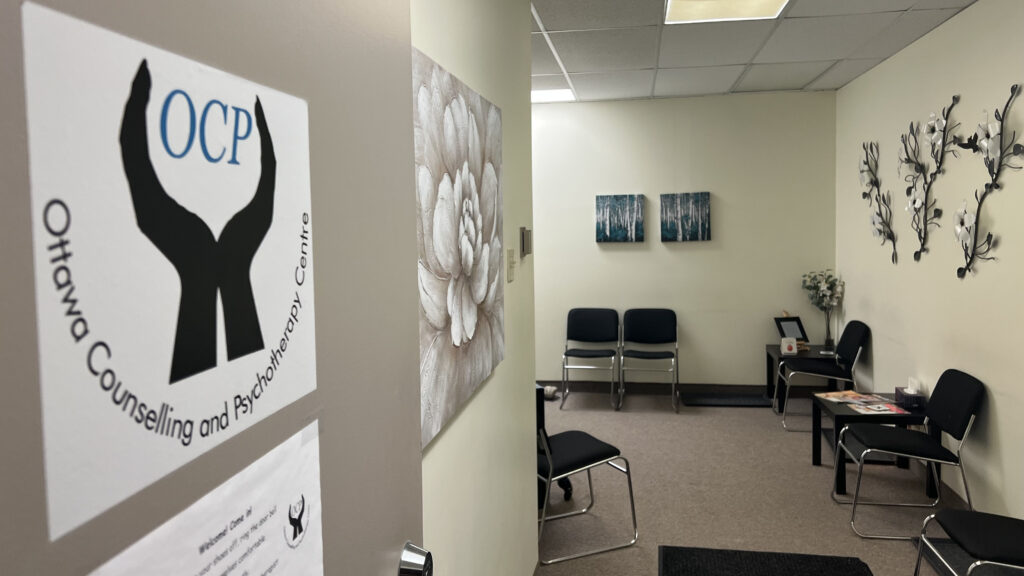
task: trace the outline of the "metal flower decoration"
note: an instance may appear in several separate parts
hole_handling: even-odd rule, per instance
[[[911,122],[907,133],[901,135],[902,148],[899,153],[899,169],[908,185],[906,192],[908,199],[907,211],[912,213],[911,226],[917,236],[920,248],[914,252],[914,260],[919,261],[923,253],[927,252],[928,231],[931,226],[939,226],[938,221],[943,213],[932,196],[932,188],[939,175],[944,173],[943,165],[947,152],[951,152],[954,156],[958,156],[955,146],[956,138],[953,133],[959,125],[950,123],[951,111],[961,98],[955,94],[950,105],[942,109],[939,115],[931,114],[929,121],[923,130],[930,158],[934,165],[930,165],[923,152],[921,139],[922,131],[922,124]]]
[[[892,219],[891,196],[889,192],[884,193],[880,192],[880,179],[878,175],[878,144],[874,142],[867,142],[862,144],[864,154],[859,163],[860,183],[868,188],[862,192],[862,198],[869,200],[869,204],[873,209],[871,216],[871,222],[874,236],[882,238],[881,243],[890,242],[892,246],[891,260],[893,264],[897,264],[896,237],[892,227]]]
[[[1003,107],[994,111],[995,122],[989,122],[986,113],[986,120],[978,126],[977,132],[963,142],[957,141],[958,146],[981,155],[989,177],[982,191],[975,190],[974,195],[976,205],[974,211],[969,211],[966,199],[955,217],[954,232],[963,252],[965,264],[957,269],[957,278],[964,278],[968,272],[973,271],[976,263],[980,260],[994,260],[995,256],[989,256],[991,250],[997,246],[997,238],[989,231],[980,239],[980,219],[982,206],[985,200],[993,191],[1001,188],[999,181],[1004,169],[1019,170],[1022,165],[1014,163],[1015,156],[1024,156],[1024,145],[1017,143],[1017,136],[1014,130],[1008,138],[1003,139],[1006,132],[1005,122],[1011,106],[1020,91],[1020,86],[1016,84],[1011,87],[1009,96]]]

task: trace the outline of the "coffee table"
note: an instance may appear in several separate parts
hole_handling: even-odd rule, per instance
[[[829,429],[822,430],[822,415],[826,416],[834,422],[830,439],[833,451],[838,450],[839,432],[848,424],[860,422],[883,424],[891,424],[903,427],[923,424],[926,416],[923,408],[912,410],[907,414],[861,414],[853,410],[848,404],[832,402],[814,396],[812,404],[812,465],[821,466],[821,440],[823,433]],[[837,494],[846,494],[846,467],[847,457],[838,458],[835,479],[835,489]],[[931,474],[926,474],[926,494],[933,499],[937,495],[937,489]],[[929,427],[929,434],[936,438],[941,434],[936,428]],[[907,467],[906,459],[897,459],[897,465]],[[878,394],[888,400],[892,400],[892,394]]]

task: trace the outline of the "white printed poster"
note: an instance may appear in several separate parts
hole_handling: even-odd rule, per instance
[[[151,483],[316,388],[310,190],[307,105],[303,100],[253,83],[28,2],[22,9],[24,40],[36,298],[50,539],[58,538]]]
[[[314,422],[281,444],[93,572],[93,576],[137,576],[143,574],[161,574],[187,576],[267,576],[273,574],[296,576],[323,575],[323,566],[318,427]]]

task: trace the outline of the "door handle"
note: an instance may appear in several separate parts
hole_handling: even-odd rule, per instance
[[[415,545],[408,541],[404,547],[401,554],[398,576],[432,576],[433,572],[433,567],[432,554],[428,551]]]

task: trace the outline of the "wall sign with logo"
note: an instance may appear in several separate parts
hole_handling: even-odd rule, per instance
[[[218,575],[323,575],[323,564],[320,497],[318,423],[314,422],[296,434],[93,572],[94,576],[132,576],[143,574]]]
[[[36,294],[50,537],[55,539],[185,463],[316,388],[312,244],[307,105],[302,100],[232,76],[28,2],[23,10]]]

